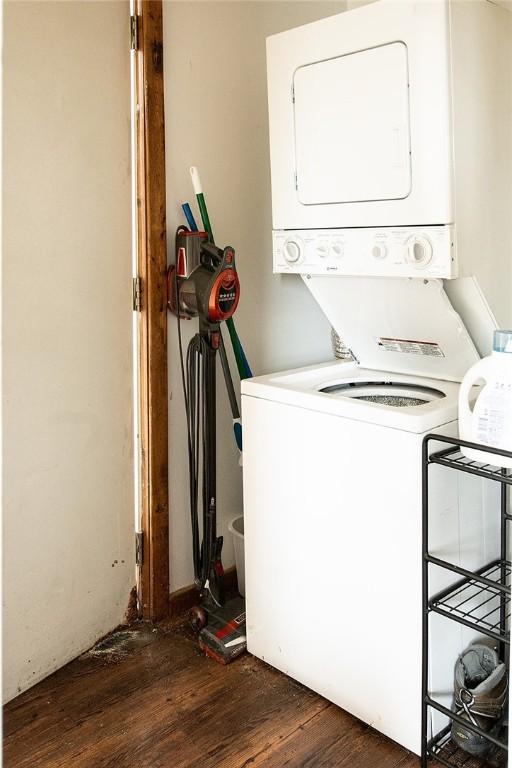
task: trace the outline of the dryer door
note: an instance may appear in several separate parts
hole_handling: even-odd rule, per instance
[[[454,223],[453,201],[449,24],[447,0],[398,2],[383,0],[272,36],[267,39],[268,92],[273,220],[273,230],[325,229],[394,226],[442,225]]]
[[[407,47],[402,41],[388,44],[300,67],[295,71],[293,85],[294,99],[296,178],[298,198],[302,204],[311,205],[400,199],[409,196],[411,185],[408,63]]]

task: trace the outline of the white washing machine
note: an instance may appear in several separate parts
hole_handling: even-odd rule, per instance
[[[421,452],[423,436],[432,431],[456,436],[458,381],[477,354],[467,332],[450,305],[439,282],[414,281],[406,286],[411,304],[405,306],[399,293],[408,281],[356,278],[345,293],[333,278],[320,278],[315,297],[329,309],[329,320],[346,328],[357,362],[338,362],[243,380],[245,556],[248,651],[316,691],[412,751],[420,753],[421,651]],[[431,541],[438,542],[443,557],[460,564],[460,551],[470,552],[465,567],[481,566],[491,555],[484,508],[485,495],[478,477],[462,482],[445,468],[439,468],[431,497]],[[436,643],[436,679],[430,682],[442,701],[450,706],[455,658],[471,638],[459,627],[447,633],[444,625],[441,641]],[[451,582],[444,573],[432,587],[436,590]]]
[[[416,753],[420,753],[421,675],[421,447],[425,433],[457,434],[457,387],[467,369],[487,351],[497,320],[506,325],[510,316],[510,208],[512,156],[510,107],[512,15],[488,1],[381,1],[273,36],[267,42],[273,225],[274,272],[300,275],[355,360],[243,380],[245,554],[248,649]],[[441,557],[474,569],[495,556],[493,522],[486,513],[492,492],[477,477],[464,477],[438,466],[432,468],[430,542]],[[447,628],[434,619],[430,631],[439,633],[430,688],[448,707],[452,701],[454,659],[472,638],[464,627]],[[449,575],[433,575],[432,589],[443,588]],[[493,120],[481,120],[484,103]],[[437,732],[439,713],[431,715]]]

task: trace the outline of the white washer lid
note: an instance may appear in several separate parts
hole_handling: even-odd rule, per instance
[[[360,365],[366,368],[396,372],[444,380],[460,382],[466,372],[480,357],[461,319],[452,306],[443,288],[442,281],[433,279],[331,276],[302,276],[303,280],[343,341],[351,350]]]

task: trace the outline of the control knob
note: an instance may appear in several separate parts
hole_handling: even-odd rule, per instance
[[[407,253],[406,258],[408,263],[418,269],[423,269],[431,262],[433,254],[433,249],[430,241],[425,235],[414,235],[407,240]]]
[[[387,248],[385,244],[379,242],[374,245],[372,249],[372,256],[376,259],[381,260],[387,257]]]
[[[341,241],[334,241],[331,248],[333,256],[336,258],[341,258],[343,255],[344,251],[343,246],[343,242]]]
[[[287,239],[284,245],[284,257],[287,263],[293,265],[301,262],[303,257],[301,244],[299,241],[292,239]]]

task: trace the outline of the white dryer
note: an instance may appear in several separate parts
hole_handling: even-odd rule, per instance
[[[317,253],[321,258],[316,266],[326,274],[436,277],[450,280],[447,291],[468,325],[479,326],[471,311],[473,285],[454,279],[475,277],[501,328],[512,325],[512,230],[509,217],[512,206],[512,13],[487,0],[380,0],[267,38],[268,90],[275,272],[307,274]]]
[[[389,225],[448,224],[453,222],[451,113],[449,4],[443,0],[399,2],[381,1],[272,36],[267,41],[267,56],[273,212],[274,229],[299,229]]]
[[[414,752],[420,753],[421,653],[421,455],[423,436],[432,431],[456,436],[458,382],[477,353],[465,329],[446,298],[440,281],[406,281],[378,278],[317,278],[316,294],[334,326],[343,324],[358,362],[339,362],[243,380],[245,559],[248,651],[298,680]],[[431,540],[439,544],[442,556],[460,565],[460,550],[470,552],[465,567],[477,567],[499,553],[485,551],[493,537],[488,536],[482,488],[478,477],[462,482],[446,469],[438,468],[431,499]],[[449,632],[435,624],[433,631],[443,631],[441,643],[436,642],[436,679],[430,682],[447,707],[451,702],[454,660],[471,637],[459,627]],[[437,591],[451,581],[444,573],[432,587]],[[405,286],[414,312],[399,293]]]

